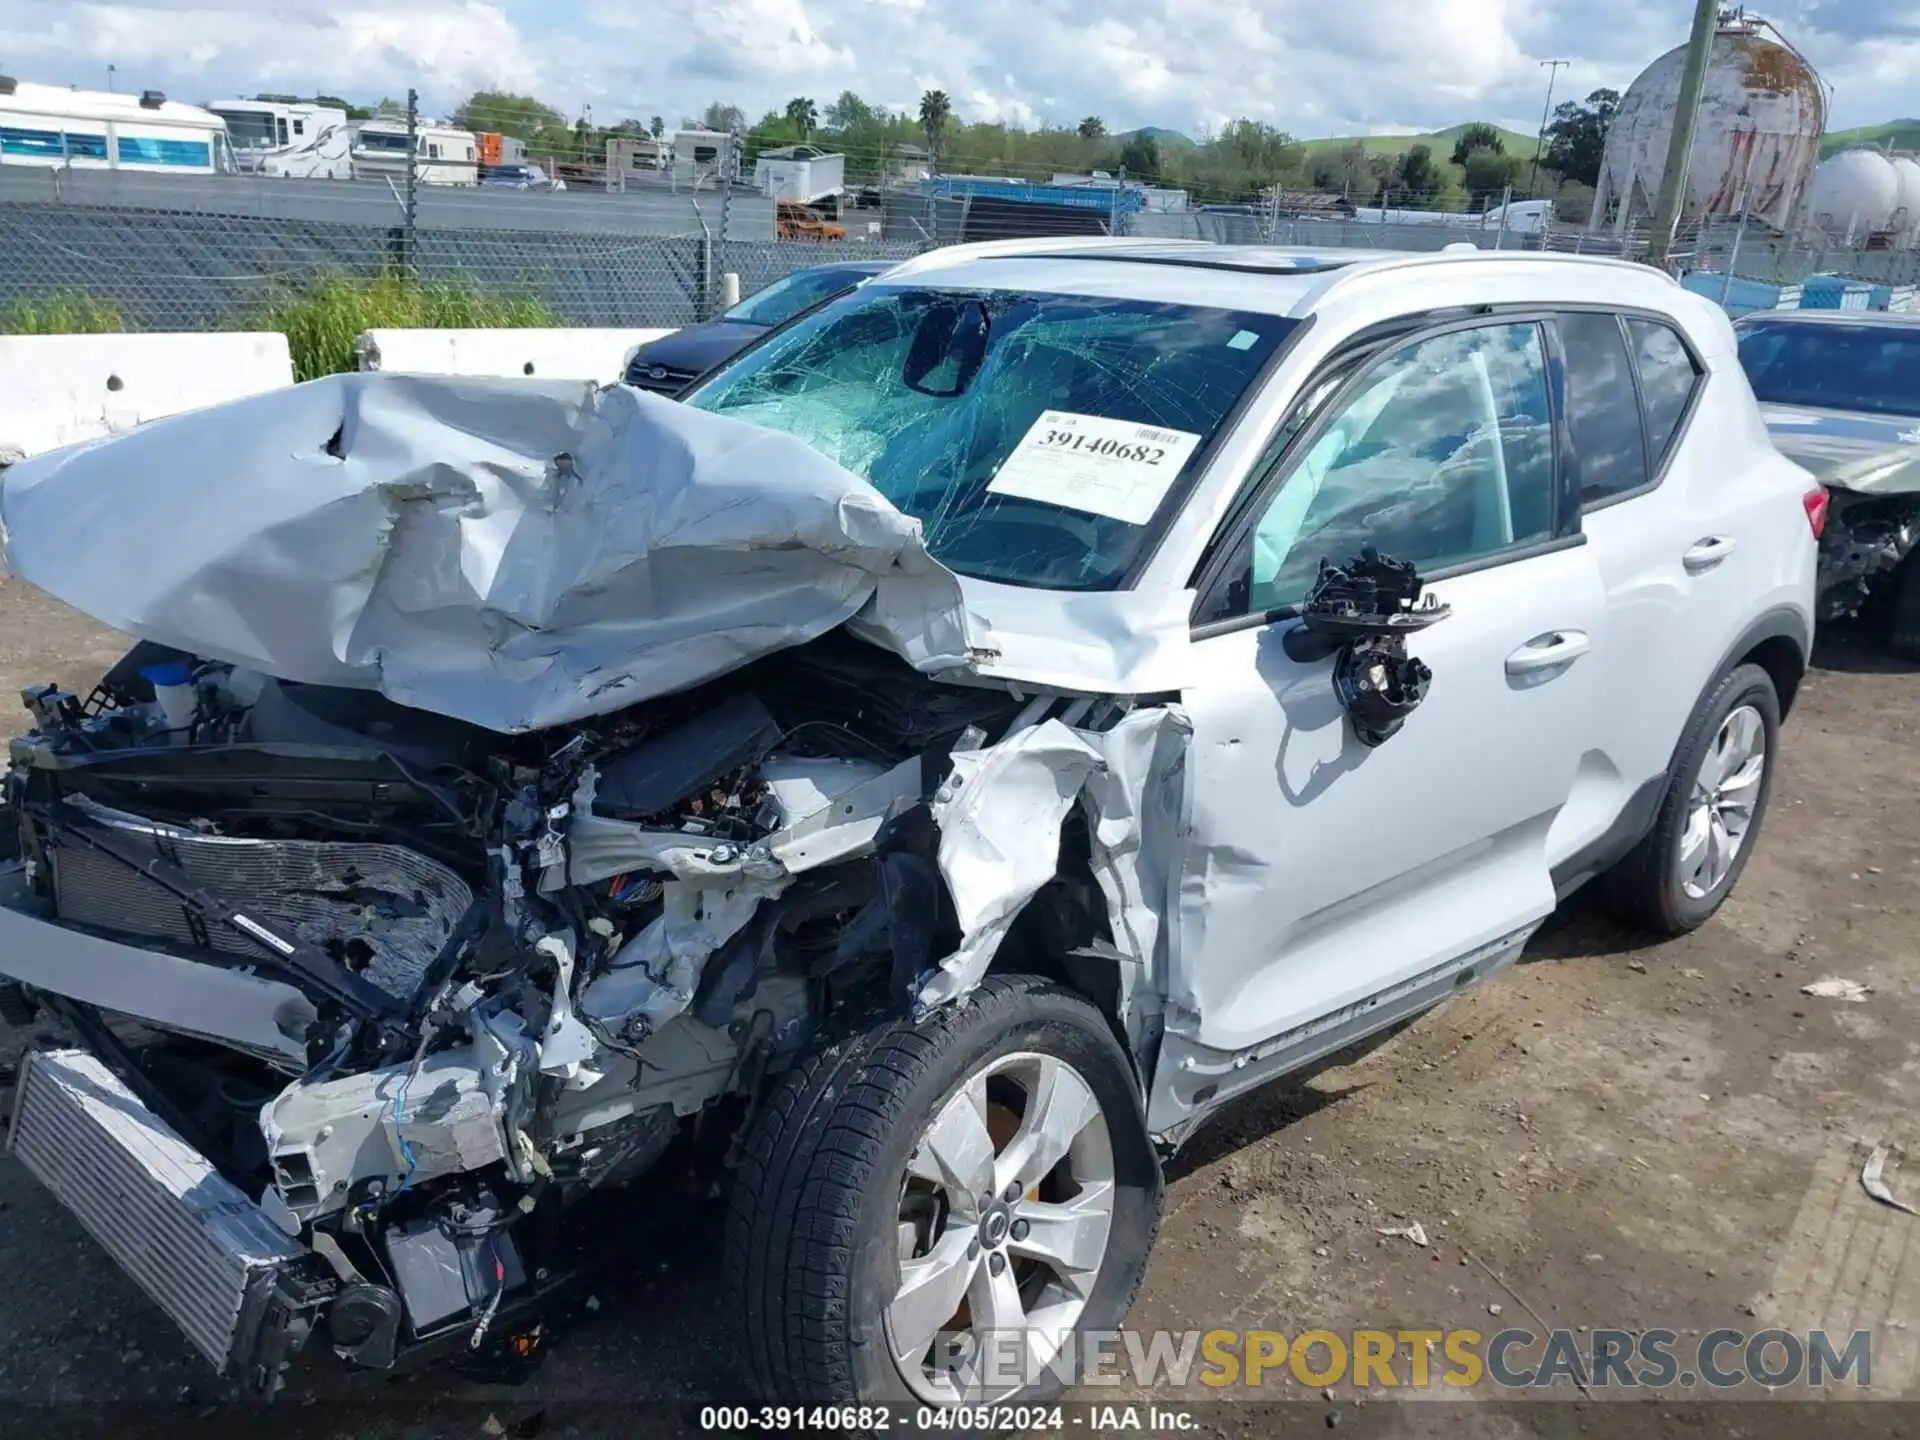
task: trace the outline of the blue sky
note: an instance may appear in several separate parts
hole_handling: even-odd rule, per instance
[[[330,0],[308,7],[279,7],[262,0],[5,0],[0,5],[0,68],[23,79],[103,88],[112,63],[121,89],[158,88],[189,102],[268,90],[325,91],[368,100],[418,87],[430,109],[447,110],[476,87],[531,91],[573,117],[590,104],[596,122],[662,113],[672,124],[718,98],[758,113],[803,93],[823,105],[847,87],[876,102],[909,108],[927,87],[947,90],[963,118],[1070,124],[1097,113],[1113,131],[1148,123],[1195,133],[1245,114],[1303,136],[1438,128],[1469,119],[1491,119],[1529,132],[1538,124],[1549,57],[1573,62],[1558,78],[1559,99],[1626,84],[1660,52],[1684,41],[1692,7],[1687,0],[944,0]],[[1920,0],[1784,0],[1764,8],[1834,87],[1835,128],[1920,114]]]

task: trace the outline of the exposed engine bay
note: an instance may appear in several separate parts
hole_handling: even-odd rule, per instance
[[[1920,494],[1905,492],[1863,494],[1835,486],[1829,490],[1830,506],[1820,552],[1820,621],[1850,618],[1861,613],[1879,586],[1884,584],[1920,546]]]
[[[837,632],[692,690],[574,726],[513,738],[406,708],[373,693],[294,684],[142,642],[84,699],[43,686],[27,693],[36,727],[14,742],[4,816],[18,860],[2,917],[34,917],[138,961],[139,969],[77,979],[72,958],[41,947],[9,954],[8,1010],[47,1006],[117,1068],[147,1106],[313,1255],[283,1318],[293,1327],[326,1311],[330,1343],[348,1361],[380,1367],[446,1333],[478,1339],[495,1312],[564,1269],[562,1214],[584,1195],[633,1179],[661,1156],[687,1119],[723,1102],[746,1104],[840,1006],[860,999],[912,1006],[964,991],[938,964],[967,948],[966,896],[942,881],[936,804],[951,812],[962,761],[1023,755],[1022,738],[1078,754],[1077,785],[1101,760],[1074,730],[1041,719],[1056,704],[1086,723],[1095,704],[934,682],[881,650]],[[1104,913],[1078,819],[1042,837],[1049,878],[1063,844],[1080,852],[1019,923],[1055,954],[1102,939]],[[1021,936],[989,925],[981,962]]]

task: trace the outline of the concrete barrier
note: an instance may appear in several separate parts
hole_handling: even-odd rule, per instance
[[[223,403],[292,384],[292,366],[285,336],[277,332],[249,333],[56,335],[48,336],[0,335],[0,466],[65,445],[114,434],[153,419]]]
[[[675,332],[671,329],[583,328],[579,329],[504,329],[436,330],[378,329],[365,332],[356,342],[362,370],[433,375],[549,378],[614,383],[621,378],[626,355],[636,346]]]

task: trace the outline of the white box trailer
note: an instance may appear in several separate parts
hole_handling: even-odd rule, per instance
[[[238,167],[243,171],[287,178],[351,179],[351,131],[345,110],[310,103],[239,100],[214,102],[207,108],[224,121]]]
[[[845,160],[843,155],[831,154],[809,147],[786,147],[780,150],[763,153],[754,164],[754,184],[761,194],[778,201],[810,204],[843,192],[845,185]]]
[[[147,90],[138,95],[79,90],[21,81],[0,75],[0,164],[172,174],[232,173],[236,169],[224,122],[208,110],[168,100],[160,91]]]

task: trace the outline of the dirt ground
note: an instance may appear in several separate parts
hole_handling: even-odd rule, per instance
[[[1920,675],[1843,636],[1826,642],[1789,723],[1767,831],[1734,901],[1697,936],[1654,948],[1578,899],[1532,945],[1525,964],[1432,1015],[1353,1065],[1239,1105],[1197,1137],[1175,1163],[1160,1241],[1131,1323],[1146,1330],[1588,1327],[1874,1331],[1872,1398],[1920,1397],[1920,1221],[1870,1201],[1858,1173],[1873,1145],[1892,1145],[1891,1184],[1920,1202],[1920,966],[1913,951],[1920,878]],[[565,1335],[531,1383],[510,1390],[435,1373],[398,1381],[345,1375],[322,1356],[303,1362],[271,1424],[276,1432],[524,1435],[571,1401],[616,1402],[620,1415],[680,1414],[742,1393],[713,1296],[719,1201],[678,1192],[635,1207],[635,1257],[608,1270],[594,1309]],[[184,1340],[11,1159],[0,1172],[0,1402],[135,1400],[188,1420],[222,1395]],[[0,692],[48,679],[83,688],[121,651],[118,639],[11,580],[0,580]],[[1270,1380],[1265,1395],[1298,1399],[1289,1416],[1355,1433],[1423,1434],[1436,1408]],[[1479,1390],[1450,1395],[1448,1434],[1581,1433],[1595,1415],[1477,1404]],[[1676,1412],[1679,1433],[1755,1433],[1753,1405]],[[1914,1434],[1913,1407],[1844,1405],[1849,1434]],[[1865,1004],[1808,998],[1800,987],[1828,975],[1870,986]],[[1205,1429],[1274,1434],[1280,1425],[1223,1422],[1212,1409]],[[1379,1233],[1418,1221],[1430,1244]],[[1843,1417],[1832,1415],[1803,1433],[1835,1433]]]

